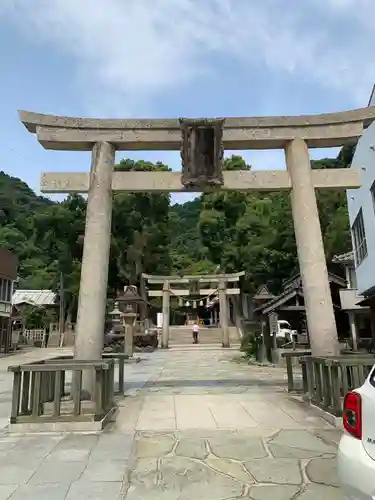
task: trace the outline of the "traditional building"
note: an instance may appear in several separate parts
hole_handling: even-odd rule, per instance
[[[256,297],[259,304],[259,298],[265,297],[271,295],[270,300],[263,300],[261,304],[255,309],[254,313],[261,319],[269,318],[271,314],[276,315],[280,319],[288,321],[292,328],[302,334],[308,334],[307,329],[305,300],[302,279],[299,274],[284,283],[284,288],[281,294],[273,297],[268,290],[263,290],[264,294],[258,292]],[[346,315],[343,315],[340,303],[340,290],[346,287],[346,280],[331,273],[328,273],[328,277],[335,317],[339,332],[349,332]]]
[[[13,305],[18,308],[22,308],[22,306],[29,305],[40,307],[56,307],[57,303],[56,299],[57,297],[56,293],[50,290],[25,290],[17,289],[13,294],[12,301]]]
[[[0,248],[0,354],[6,354],[9,350],[11,346],[11,324],[12,304],[13,284],[17,277],[17,273],[18,261],[15,255],[7,249]]]

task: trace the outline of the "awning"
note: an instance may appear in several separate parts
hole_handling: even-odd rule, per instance
[[[359,306],[370,306],[373,300],[375,300],[375,293],[373,293],[373,294],[366,297],[362,300],[357,303],[356,305]]]

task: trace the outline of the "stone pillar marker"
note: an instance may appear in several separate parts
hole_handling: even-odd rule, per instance
[[[218,291],[219,293],[220,319],[220,324],[222,331],[222,345],[225,349],[230,347],[229,337],[228,316],[228,308],[226,292],[226,285],[224,280],[220,278]]]
[[[285,149],[287,167],[289,171],[292,183],[291,200],[296,242],[303,287],[308,328],[313,356],[331,356],[339,354],[339,346],[329,282],[316,198],[312,177],[308,148],[304,140],[300,138],[296,138],[288,143]]]
[[[133,355],[133,349],[134,333],[136,318],[136,314],[123,314],[124,337],[124,354],[130,357],[134,356]]]
[[[75,342],[75,358],[82,360],[97,360],[101,359],[104,340],[104,329],[107,293],[108,270],[111,236],[112,202],[112,177],[115,160],[115,149],[113,145],[106,142],[101,142],[94,145],[92,155],[92,161],[90,175],[90,186],[88,194],[85,232],[78,306],[76,335]],[[90,382],[84,380],[83,385],[86,389]]]
[[[358,351],[358,347],[357,330],[355,319],[355,314],[353,311],[349,311],[348,313],[350,328],[351,332],[352,340],[353,351]]]
[[[162,302],[163,323],[162,324],[162,343],[161,347],[167,349],[169,341],[169,333],[170,311],[170,297],[169,282],[165,281],[163,285]]]

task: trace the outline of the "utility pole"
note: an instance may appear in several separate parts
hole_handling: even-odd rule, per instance
[[[63,334],[65,329],[65,320],[64,313],[65,309],[64,298],[64,285],[63,274],[64,273],[60,272],[60,277],[59,298],[59,329],[60,339]]]

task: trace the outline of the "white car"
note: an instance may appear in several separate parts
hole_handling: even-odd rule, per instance
[[[375,500],[375,366],[363,386],[347,394],[344,401],[344,411],[343,416],[344,432],[339,445],[337,460],[339,480],[345,500]]]

